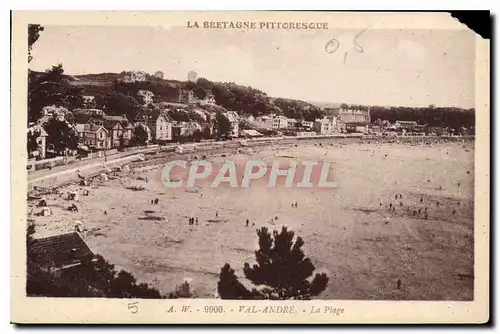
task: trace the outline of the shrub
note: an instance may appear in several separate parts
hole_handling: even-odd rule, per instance
[[[294,299],[310,299],[325,290],[329,279],[326,274],[315,274],[311,281],[315,268],[310,259],[306,258],[301,248],[305,244],[300,236],[293,243],[294,231],[288,231],[286,227],[282,228],[281,232],[274,231],[272,237],[267,228],[263,227],[257,231],[259,241],[259,249],[255,253],[257,263],[251,267],[248,263],[244,263],[244,274],[247,279],[257,286],[250,291],[237,278],[229,264],[225,264],[221,269],[218,285],[218,293],[222,299],[275,299],[279,300]]]

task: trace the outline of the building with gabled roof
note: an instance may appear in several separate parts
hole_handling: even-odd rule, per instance
[[[225,115],[229,121],[231,126],[230,132],[229,135],[234,138],[239,136],[239,117],[237,112],[235,111],[228,111]]]
[[[109,131],[105,127],[101,125],[89,124],[76,124],[75,128],[77,131],[81,141],[83,141],[88,147],[96,149],[108,149],[108,139]]]
[[[154,94],[151,91],[147,90],[139,90],[137,93],[138,98],[141,99],[142,99],[143,105],[146,106],[152,103],[153,103]]]
[[[86,243],[78,232],[70,232],[72,233],[61,234],[43,238],[33,239],[29,247],[30,257],[41,267],[46,269],[63,270],[75,267],[81,265],[85,260],[89,259],[91,260],[95,258],[95,254]]]

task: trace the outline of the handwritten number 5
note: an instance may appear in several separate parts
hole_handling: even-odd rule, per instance
[[[138,302],[133,302],[135,303],[129,303],[128,306],[129,311],[133,314],[136,314],[137,313],[139,309],[138,304]]]
[[[363,53],[364,51],[363,47],[357,43],[357,39],[368,29],[368,27],[364,29],[357,34],[355,36],[353,40],[354,47],[359,53]]]

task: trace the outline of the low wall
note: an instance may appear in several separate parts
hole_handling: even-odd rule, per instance
[[[29,181],[28,182],[28,191],[32,190],[35,187],[51,188],[65,183],[74,181],[78,179],[77,171],[78,169],[82,175],[87,176],[96,173],[100,171],[106,167],[112,167],[129,163],[137,159],[137,155],[129,156],[109,161],[105,163],[97,163],[91,164],[81,167],[63,171],[48,175]]]

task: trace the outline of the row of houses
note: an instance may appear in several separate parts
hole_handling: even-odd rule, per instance
[[[147,73],[143,71],[130,71],[125,73],[122,79],[125,82],[141,82],[146,81],[147,77]],[[157,71],[152,75],[157,78],[162,79],[164,78],[164,73],[161,71]]]
[[[174,121],[165,110],[147,110],[149,111],[139,113],[133,122],[129,122],[125,116],[88,116],[84,119],[77,116],[78,119],[76,127],[80,137],[87,146],[94,149],[106,149],[129,145],[132,138],[135,127],[141,126],[147,133],[147,141],[153,141],[160,144],[164,144],[181,137],[191,136],[197,131],[201,132],[204,129],[200,123],[193,121]],[[229,136],[234,138],[239,136],[239,118],[237,113],[233,111],[229,111],[225,113],[225,117],[229,120],[230,128]],[[208,126],[211,136],[213,133],[213,123]]]
[[[173,121],[168,112],[174,108],[185,111],[182,107],[186,105],[171,103],[174,107],[166,107],[162,109],[146,109],[138,114],[135,119],[129,120],[125,115],[119,116],[106,115],[104,111],[99,109],[73,109],[73,125],[68,122],[68,126],[74,127],[79,136],[79,142],[84,149],[101,150],[116,148],[130,145],[137,127],[141,127],[147,134],[147,141],[162,144],[173,141],[178,138],[192,136],[195,132],[203,130],[202,124],[195,121]],[[37,134],[37,142],[39,149],[31,155],[43,160],[46,156],[46,144],[47,134],[41,125],[34,125],[28,128],[28,133]],[[227,111],[224,116],[229,120],[230,126],[229,136],[233,138],[239,137],[239,115],[234,111]],[[207,119],[207,115],[199,110],[191,110],[196,113],[207,123],[211,136],[213,133],[213,119]],[[44,118],[59,117],[60,113],[53,112],[58,108],[45,108]]]
[[[179,96],[176,102],[179,103],[189,105],[197,104],[204,105],[216,105],[215,99],[212,93],[207,93],[204,99],[199,99],[192,90],[179,90]],[[137,101],[141,103],[145,107],[149,105],[154,103],[154,93],[148,90],[141,90],[143,89],[137,91]],[[83,100],[83,104],[84,108],[90,109],[94,109],[97,104],[94,96],[82,96]]]
[[[211,93],[207,93],[205,97],[202,99],[199,98],[195,95],[193,90],[182,90],[182,88],[179,92],[178,103],[188,104],[189,105],[198,103],[202,105],[216,105],[215,96]]]
[[[282,115],[272,115],[259,117],[249,120],[255,125],[260,128],[278,130],[292,130],[297,131],[297,135],[301,134],[316,135],[327,135],[339,132],[357,131],[358,132],[366,132],[371,121],[369,111],[348,109],[340,109],[335,112],[313,121],[298,120],[293,118],[288,118]]]

